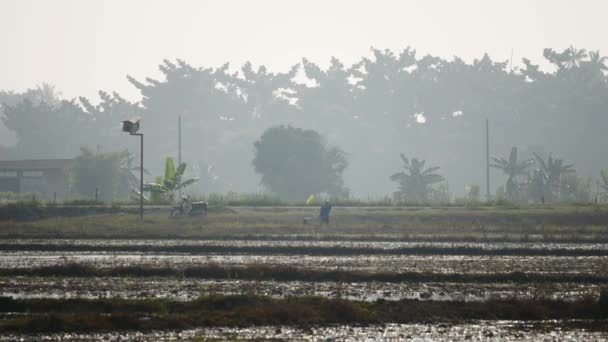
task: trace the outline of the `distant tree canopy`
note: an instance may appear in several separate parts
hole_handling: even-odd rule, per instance
[[[133,141],[118,130],[118,121],[137,113],[144,118],[142,128],[150,138],[146,144],[148,166],[156,173],[164,167],[161,156],[175,155],[177,148],[177,116],[182,115],[184,143],[183,157],[193,165],[205,165],[221,177],[223,190],[256,191],[258,182],[249,162],[252,157],[250,145],[269,127],[284,124],[318,131],[349,153],[350,166],[344,176],[357,194],[388,193],[394,189],[388,177],[397,166],[394,156],[407,149],[409,155],[423,156],[441,166],[453,189],[464,189],[466,184],[481,183],[485,175],[484,130],[483,121],[489,117],[491,129],[491,149],[493,155],[507,155],[513,145],[522,146],[522,155],[529,158],[532,152],[543,153],[543,147],[575,163],[577,171],[596,176],[608,163],[602,156],[608,140],[605,130],[608,125],[608,84],[606,59],[597,51],[590,52],[572,47],[562,50],[545,49],[542,54],[548,67],[543,68],[524,57],[521,67],[511,68],[507,61],[494,61],[487,54],[468,63],[457,57],[446,59],[428,55],[420,56],[409,47],[400,52],[372,49],[371,54],[348,66],[334,57],[326,69],[306,59],[284,72],[271,72],[265,67],[246,63],[234,72],[227,64],[217,67],[194,67],[183,61],[164,61],[160,66],[161,79],[129,80],[142,94],[141,103],[130,103],[118,94],[100,93],[101,101],[97,106],[84,98],[65,102],[52,92],[33,100],[32,95],[46,93],[40,90],[27,95],[0,91],[0,101],[5,102],[0,117],[8,129],[14,132],[19,141],[6,152],[23,158],[60,156],[69,157],[76,155],[80,146],[101,146],[108,151],[122,148]],[[503,181],[494,177],[494,187]]]
[[[27,99],[30,103],[38,104],[43,102],[53,106],[57,105],[59,95],[56,91],[54,87],[48,84],[43,84],[33,89],[29,89],[22,93],[16,93],[12,91],[0,91],[0,123],[4,123],[4,121],[2,113],[7,106],[14,106]],[[14,144],[14,136],[15,130],[13,129],[11,133],[5,125],[0,124],[0,145],[4,145],[8,146]],[[2,146],[0,146],[0,152],[2,152]]]
[[[254,170],[262,176],[261,183],[277,194],[282,198],[290,200],[304,200],[311,194],[327,193],[334,196],[343,196],[347,194],[342,178],[342,174],[348,164],[345,153],[337,147],[330,147],[325,144],[321,136],[315,131],[296,128],[289,126],[278,126],[270,128],[263,133],[259,140],[254,143],[255,150],[253,162]]]
[[[3,124],[17,136],[17,142],[13,149],[12,154],[24,158],[49,158],[54,157],[67,158],[76,156],[82,147],[92,148],[100,145],[109,150],[125,149],[125,134],[120,131],[120,122],[139,112],[139,105],[127,101],[116,94],[111,95],[103,91],[99,91],[101,102],[96,106],[91,105],[85,97],[78,100],[61,100],[51,86],[45,85],[37,90],[31,90],[27,92],[17,100],[4,102],[0,111],[0,118]]]
[[[133,158],[127,151],[104,153],[98,150],[94,151],[86,148],[82,148],[81,153],[74,161],[70,169],[68,170],[70,183],[71,192],[79,196],[87,198],[93,198],[97,188],[99,200],[108,201],[125,198],[130,194],[131,188],[138,181],[132,173],[135,168],[133,164]]]

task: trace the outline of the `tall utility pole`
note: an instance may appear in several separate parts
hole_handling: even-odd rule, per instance
[[[132,135],[139,135],[140,137],[140,220],[144,221],[143,220],[144,207],[143,192],[143,187],[144,181],[143,183],[144,175],[144,134],[142,133],[132,133]]]
[[[179,166],[182,162],[181,147],[181,116],[182,115],[178,116],[178,164]]]
[[[489,201],[490,199],[490,162],[489,141],[489,121],[486,117],[486,200]]]
[[[180,164],[181,166],[182,160],[181,141],[181,115],[178,115],[178,168]],[[180,187],[179,193],[179,197],[181,201],[182,194],[182,191]]]

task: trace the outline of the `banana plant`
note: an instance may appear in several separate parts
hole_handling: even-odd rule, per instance
[[[534,152],[534,155],[540,167],[536,172],[540,184],[542,189],[542,196],[549,201],[559,200],[560,195],[559,191],[560,183],[560,179],[562,175],[570,172],[574,172],[574,164],[565,164],[563,160],[558,158],[554,158],[550,155],[546,160]]]
[[[154,182],[144,184],[144,191],[149,192],[151,201],[157,203],[161,201],[163,197],[168,197],[169,200],[172,200],[175,192],[192,184],[198,181],[198,178],[193,178],[183,179],[184,174],[187,166],[186,163],[182,163],[176,168],[173,159],[167,156],[165,166],[165,173],[164,178],[160,176],[156,177]]]
[[[518,176],[522,176],[527,174],[526,169],[535,162],[531,159],[520,161],[518,159],[518,151],[516,147],[512,147],[510,154],[508,159],[495,157],[491,157],[493,163],[489,166],[501,170],[507,176],[506,189],[508,200],[516,200],[519,185],[517,179]]]
[[[433,173],[439,169],[439,167],[433,167],[425,168],[425,161],[416,158],[412,158],[411,161],[402,154],[400,156],[403,163],[402,171],[396,173],[390,176],[390,180],[399,183],[398,191],[394,195],[410,200],[422,202],[427,201],[432,190],[430,185],[441,182],[445,179],[440,175]]]
[[[599,184],[602,190],[603,191],[599,194],[604,198],[608,195],[608,170],[606,169],[600,171],[602,183]]]

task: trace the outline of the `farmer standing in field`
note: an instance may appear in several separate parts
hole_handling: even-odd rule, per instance
[[[323,224],[329,224],[329,220],[330,212],[332,207],[329,203],[329,201],[325,201],[325,202],[320,208],[320,223]]]

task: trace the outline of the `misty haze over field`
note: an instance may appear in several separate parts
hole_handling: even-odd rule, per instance
[[[499,1],[475,0],[453,1],[176,1],[56,1],[3,1],[0,5],[0,33],[4,47],[0,57],[0,101],[3,105],[0,126],[0,159],[32,159],[75,158],[83,147],[108,152],[123,150],[139,154],[139,140],[120,132],[120,122],[135,115],[141,116],[146,141],[145,164],[152,175],[163,174],[166,157],[178,158],[177,120],[181,115],[183,160],[188,164],[187,175],[202,178],[187,191],[194,194],[232,191],[246,193],[267,191],[253,165],[255,143],[268,128],[282,125],[318,131],[327,144],[345,152],[344,186],[353,197],[374,198],[392,194],[398,186],[389,177],[399,171],[403,163],[399,155],[426,160],[427,167],[438,166],[448,192],[461,197],[475,184],[485,193],[485,120],[489,118],[491,155],[508,159],[513,146],[518,148],[520,160],[551,155],[574,165],[578,178],[595,184],[601,170],[607,168],[608,122],[608,42],[605,38],[608,3],[597,1]],[[492,193],[507,180],[500,170],[491,169]]]

